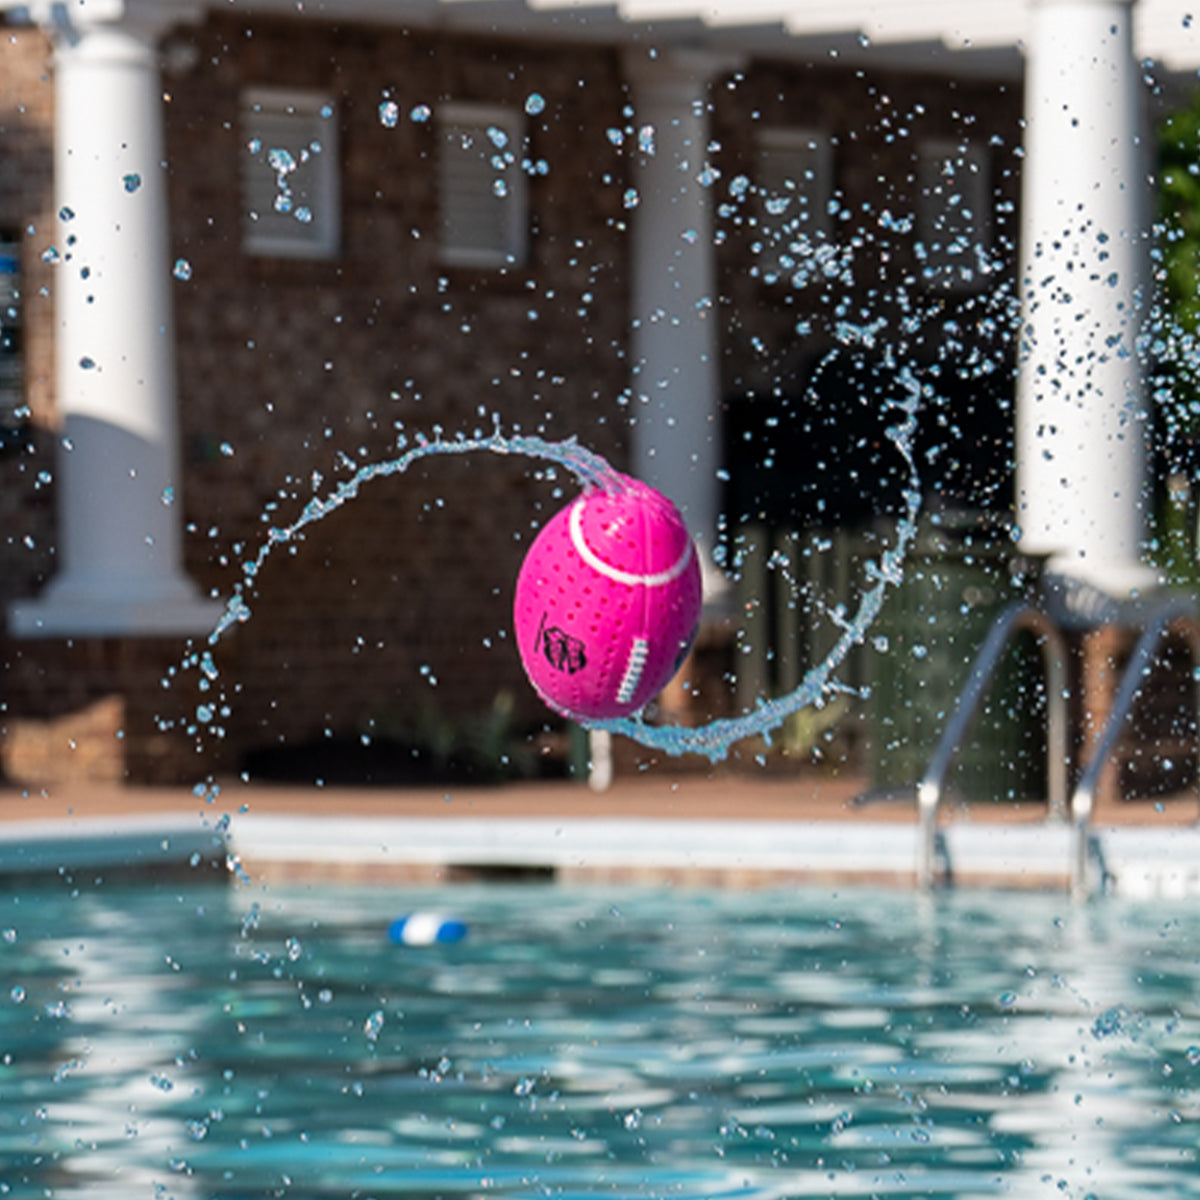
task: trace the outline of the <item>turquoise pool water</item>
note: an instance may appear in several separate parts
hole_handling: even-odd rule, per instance
[[[1105,902],[1077,909],[1058,896],[968,892],[927,898],[892,892],[693,893],[569,891],[545,885],[471,887],[429,892],[107,887],[0,894],[0,1195],[19,1197],[724,1197],[1094,1197],[1105,1200],[1200,1196],[1200,907]],[[403,949],[387,942],[387,924],[407,910],[446,909],[469,922],[469,937],[456,945]]]

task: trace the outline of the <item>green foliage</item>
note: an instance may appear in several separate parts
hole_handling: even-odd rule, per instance
[[[515,701],[511,692],[503,691],[496,695],[490,708],[480,713],[449,715],[430,702],[423,702],[414,715],[404,715],[385,705],[376,709],[364,724],[364,732],[386,744],[404,748],[424,760],[435,776],[448,778],[462,776],[482,783],[533,777],[540,773],[538,756],[529,739],[523,736],[515,721]]]
[[[1200,92],[1186,106],[1172,113],[1161,123],[1158,133],[1158,212],[1162,271],[1161,279],[1167,311],[1183,330],[1194,336],[1200,329]]]
[[[1191,587],[1200,584],[1196,539],[1200,485],[1192,477],[1200,428],[1200,95],[1200,90],[1163,120],[1157,130],[1156,263],[1157,288],[1153,348],[1156,364],[1154,391],[1157,413],[1159,463],[1151,558],[1171,583]]]
[[[1186,104],[1168,115],[1159,125],[1157,137],[1156,256],[1157,291],[1154,348],[1156,363],[1155,397],[1161,416],[1161,428],[1167,460],[1173,457],[1172,446],[1193,438],[1200,430],[1200,90]]]
[[[1200,562],[1197,558],[1196,539],[1200,500],[1196,483],[1177,473],[1167,481],[1164,498],[1155,515],[1155,528],[1153,542],[1149,548],[1151,561],[1160,569],[1168,584],[1200,591]]]

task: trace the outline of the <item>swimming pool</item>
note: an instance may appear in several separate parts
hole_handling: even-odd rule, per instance
[[[0,1194],[17,1197],[643,1197],[978,1196],[1139,1198],[1200,1196],[1200,906],[1124,901],[1073,907],[1058,895],[982,892],[922,896],[869,890],[732,893],[576,890],[527,883],[404,892],[162,886],[48,890],[0,895]],[[405,949],[386,940],[390,920],[416,909],[443,908],[468,921],[469,936],[457,945]]]

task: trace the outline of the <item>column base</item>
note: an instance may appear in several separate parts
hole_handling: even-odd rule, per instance
[[[14,602],[8,609],[8,633],[18,638],[59,637],[165,637],[211,633],[224,610],[223,602],[203,599],[189,581],[183,578],[155,579],[115,591],[109,581],[71,580],[64,577],[52,581],[40,597]]]
[[[1102,559],[1094,556],[1059,552],[1046,559],[1045,570],[1047,575],[1064,577],[1092,587],[1114,599],[1126,600],[1157,589],[1164,582],[1159,572],[1146,564],[1126,559]]]

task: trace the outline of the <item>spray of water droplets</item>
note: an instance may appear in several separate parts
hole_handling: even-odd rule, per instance
[[[783,348],[754,344],[763,361],[780,355],[778,397],[788,389],[786,351],[796,337],[813,346],[818,363],[804,396],[788,414],[817,443],[824,437],[830,448],[815,454],[811,479],[797,493],[796,522],[838,522],[836,487],[831,487],[830,508],[814,494],[855,454],[872,454],[871,475],[887,480],[895,521],[894,540],[868,565],[860,593],[847,609],[825,610],[838,632],[832,648],[789,693],[761,698],[749,711],[693,728],[653,725],[637,717],[590,723],[672,756],[695,753],[717,761],[738,741],[770,737],[790,716],[850,689],[837,677],[850,652],[865,641],[890,589],[901,581],[904,559],[916,535],[921,490],[917,464],[930,465],[935,489],[941,478],[966,479],[964,464],[980,447],[971,430],[958,428],[953,389],[975,392],[965,409],[978,414],[989,395],[1005,410],[1006,334],[1017,328],[1017,296],[1006,265],[1015,255],[1008,226],[1000,217],[993,245],[985,245],[968,222],[951,222],[932,246],[919,239],[903,179],[858,209],[836,188],[821,215],[738,174],[727,180],[705,168],[702,184],[714,192],[714,215],[724,234],[741,228],[749,212],[755,215],[750,276],[802,300]],[[272,552],[351,500],[375,479],[400,475],[421,460],[448,455],[485,454],[516,455],[554,463],[570,471],[584,488],[619,488],[621,477],[602,457],[575,442],[506,434],[498,424],[491,434],[419,437],[400,442],[394,457],[362,466],[327,495],[312,498],[293,523],[271,528],[264,542],[243,566],[243,577],[205,648],[183,665],[201,669],[203,691],[219,690],[212,654],[225,631],[247,620],[257,576]],[[876,132],[885,145],[907,136],[925,113],[920,104],[903,116],[885,104]],[[631,110],[629,125],[607,131],[613,145],[635,140],[642,153],[653,153],[653,129],[636,125]],[[961,207],[952,185],[970,176],[955,153],[942,165],[949,211]],[[226,705],[206,705],[188,732],[220,735]],[[912,251],[913,269],[884,278],[877,269],[880,262],[905,261],[905,246]],[[876,458],[876,447],[885,443],[875,419],[887,421],[886,448],[897,455],[898,473]],[[854,399],[864,420],[863,430],[834,429]],[[400,105],[385,94],[378,116],[384,125],[400,122]],[[755,470],[774,470],[776,449],[765,443]],[[539,92],[528,95],[525,112],[538,116],[547,104]],[[431,107],[420,103],[408,111],[413,123],[431,119]],[[992,495],[1000,483],[997,475],[972,489],[976,496]],[[503,130],[488,130],[496,149],[505,150]],[[928,424],[947,431],[930,447]],[[867,492],[855,467],[849,487]],[[631,188],[624,203],[636,207],[640,196]],[[841,396],[842,403],[822,404],[824,394]],[[834,444],[845,433],[855,448]],[[839,378],[821,382],[826,366]]]
[[[900,581],[904,556],[915,533],[919,499],[918,478],[912,448],[921,389],[912,373],[902,373],[904,396],[895,403],[897,419],[887,434],[908,466],[909,478],[895,542],[868,569],[869,587],[863,592],[854,616],[840,618],[841,633],[832,650],[791,693],[775,699],[763,699],[754,710],[735,718],[719,719],[698,727],[654,726],[637,717],[586,723],[588,727],[626,735],[647,747],[673,755],[699,753],[714,761],[725,756],[736,742],[755,736],[769,737],[790,715],[822,701],[830,693],[841,689],[834,675],[850,651],[863,641],[882,604],[887,588]],[[418,437],[395,457],[365,465],[326,496],[312,499],[293,523],[272,528],[254,556],[243,564],[243,581],[239,584],[207,641],[212,648],[230,628],[250,620],[251,610],[245,597],[272,551],[295,540],[302,531],[342,507],[374,480],[402,474],[420,460],[440,456],[486,453],[523,456],[557,463],[570,471],[584,488],[620,489],[624,477],[601,456],[573,440],[551,442],[535,436],[505,435],[498,427],[491,435],[448,439]],[[216,673],[210,649],[195,660],[211,682]],[[210,725],[212,711],[199,723]]]

